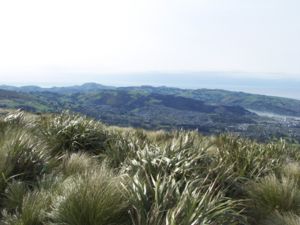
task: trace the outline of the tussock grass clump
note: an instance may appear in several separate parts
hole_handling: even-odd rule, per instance
[[[3,224],[8,225],[43,225],[46,220],[46,211],[50,209],[51,201],[51,195],[49,195],[49,193],[41,191],[33,191],[35,192],[30,192],[24,196],[22,202],[21,207],[17,210],[15,214],[12,214],[8,213],[5,209],[2,213],[3,217]]]
[[[300,218],[298,215],[291,213],[286,213],[282,214],[278,213],[274,213],[274,214],[270,216],[270,217],[259,224],[260,225],[300,225]]]
[[[39,143],[35,138],[23,131],[19,132],[15,132],[14,134],[7,134],[10,135],[15,135],[8,138],[3,144],[1,150],[6,153],[5,169],[7,174],[15,175],[16,177],[20,177],[25,180],[30,180],[28,181],[34,180],[46,171],[49,160],[49,156],[45,150],[45,146]]]
[[[42,117],[39,123],[40,134],[42,139],[48,146],[52,154],[56,155],[56,154],[60,155],[66,152],[71,152],[86,151],[92,153],[98,153],[103,151],[106,139],[108,134],[106,130],[104,125],[94,120],[85,117],[65,112],[59,115]]]
[[[295,156],[294,150],[292,151],[286,147],[286,143],[283,141],[265,144],[258,143],[252,140],[245,139],[230,135],[220,135],[213,140],[214,144],[212,154],[216,160],[215,167],[216,174],[222,173],[222,171],[227,171],[227,179],[224,180],[224,188],[226,188],[226,194],[234,198],[244,198],[246,194],[243,187],[245,183],[251,180],[255,180],[259,178],[275,172],[277,173],[281,171],[282,165],[291,155]]]
[[[21,209],[23,203],[23,199],[29,189],[28,185],[23,182],[14,180],[8,184],[4,194],[4,199],[3,197],[2,203],[5,208],[6,211],[11,212],[16,212]]]
[[[212,160],[207,153],[207,150],[211,144],[205,141],[198,143],[194,142],[193,132],[188,132],[186,133],[182,133],[179,138],[174,138],[170,141],[162,145],[148,144],[143,148],[139,148],[136,153],[126,165],[126,170],[129,174],[133,174],[137,173],[141,176],[149,180],[151,176],[156,177],[163,172],[164,174],[169,175],[173,174],[178,179],[194,179],[198,177],[205,177],[207,172],[208,166]]]
[[[298,214],[300,213],[300,191],[297,183],[295,179],[288,177],[283,176],[279,178],[274,175],[269,175],[269,176],[262,178],[257,182],[250,184],[247,188],[249,197],[252,201],[254,208],[253,212],[257,218],[266,218],[271,214],[277,211],[282,213],[287,212],[292,212]]]
[[[41,180],[36,190],[25,193],[18,193],[20,188],[14,185],[14,190],[9,190],[6,195],[7,199],[6,208],[2,212],[2,224],[42,225],[43,224],[86,225],[130,225],[130,218],[128,213],[129,207],[129,202],[124,196],[122,184],[123,177],[115,174],[104,165],[98,167],[87,171],[71,175],[65,178],[59,177],[51,177]],[[12,209],[10,211],[8,205]]]
[[[100,154],[99,156],[106,159],[111,167],[115,168],[119,168],[123,165],[126,160],[134,157],[139,149],[149,143],[149,140],[145,137],[143,137],[143,139],[138,138],[135,134],[134,130],[119,130],[114,128],[109,130],[110,135],[106,141],[105,147],[105,151]]]
[[[70,176],[80,174],[84,174],[91,170],[92,170],[99,167],[98,162],[96,159],[89,155],[85,153],[71,153],[70,155],[66,155],[65,159],[62,164],[61,168],[62,172],[65,176]]]
[[[213,165],[214,160],[210,155],[208,150],[211,146],[210,142],[200,138],[193,132],[183,132],[176,137],[163,144],[154,145],[148,144],[142,149],[138,149],[133,159],[127,162],[126,167],[130,177],[130,181],[127,186],[128,197],[132,206],[131,213],[132,222],[136,225],[149,224],[167,225],[192,224],[237,224],[242,223],[243,219],[238,210],[240,205],[238,201],[228,199],[221,193],[219,184],[221,180],[226,178],[222,177],[226,171],[220,172],[219,176],[214,176],[215,168],[209,167]],[[225,219],[222,215],[226,215]]]
[[[232,136],[222,135],[217,137],[215,141],[218,153],[216,155],[219,161],[219,164],[222,164],[225,168],[232,167],[232,173],[237,177],[249,179],[254,179],[268,174],[277,168],[279,168],[282,162],[286,160],[286,150],[284,142],[280,143],[260,144],[253,141]]]
[[[245,220],[238,210],[241,202],[236,201],[225,197],[222,192],[216,192],[214,184],[212,184],[207,188],[196,188],[191,185],[187,185],[176,203],[175,207],[171,208],[167,213],[166,218],[166,225],[197,224],[232,224],[230,225],[239,224],[244,224]]]
[[[75,225],[125,225],[129,224],[129,217],[128,213],[129,205],[123,194],[121,183],[122,177],[116,175],[106,168],[103,165],[99,170],[91,171],[79,176],[75,176],[68,179],[68,183],[64,183],[62,194],[57,196],[54,202],[53,209],[49,215],[51,220],[54,224]]]
[[[29,125],[28,121],[26,121],[25,116],[25,115],[24,111],[18,110],[7,114],[3,119],[1,122],[3,126],[4,124],[6,125],[18,127],[21,125],[22,126]]]
[[[299,162],[291,162],[283,166],[283,169],[282,167],[281,173],[286,176],[295,179],[298,183],[300,186],[300,166]]]
[[[148,225],[155,224],[159,225],[204,224],[242,224],[245,220],[238,211],[240,202],[226,198],[221,192],[216,191],[215,182],[208,186],[203,182],[190,182],[183,184],[172,177],[162,177],[152,178],[151,182],[152,182],[151,186],[141,179],[135,176],[127,187],[128,199],[129,197],[132,208],[130,212],[133,225]]]
[[[19,129],[14,128],[12,129],[7,129],[3,135],[0,144],[0,187],[3,192],[7,184],[12,178],[25,181],[32,182],[37,181],[39,177],[48,172],[51,168],[52,163],[48,153],[45,149],[45,146],[35,137],[31,135],[28,131],[21,128]]]

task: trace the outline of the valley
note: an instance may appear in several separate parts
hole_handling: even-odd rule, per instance
[[[20,109],[36,113],[70,111],[77,112],[99,120],[109,125],[128,126],[150,130],[171,130],[175,129],[196,130],[207,135],[228,132],[262,141],[266,141],[281,138],[297,141],[300,141],[300,101],[291,99],[220,90],[201,89],[197,90],[147,86],[133,87],[113,87],[92,83],[88,83],[80,86],[53,88],[44,88],[32,86],[19,87],[1,86],[0,95],[0,108],[5,109]]]

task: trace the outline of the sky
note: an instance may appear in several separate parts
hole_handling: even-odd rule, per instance
[[[300,0],[107,0],[10,0],[0,2],[0,84],[30,84],[53,85],[72,84],[93,81],[110,84],[114,82],[118,85],[123,79],[123,83],[157,83],[166,84],[173,78],[170,74],[174,73],[179,85],[189,86],[183,82],[188,79],[194,86],[201,87],[200,83],[193,82],[193,78],[201,79],[210,75],[211,72],[216,72],[224,79],[228,77],[248,80],[249,79],[267,79],[300,80],[300,25]],[[178,80],[179,73],[182,78]]]

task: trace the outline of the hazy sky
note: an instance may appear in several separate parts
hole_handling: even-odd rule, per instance
[[[167,72],[202,71],[243,71],[250,72],[240,76],[252,76],[272,78],[277,77],[296,78],[300,77],[300,0],[94,0],[8,0],[0,2],[0,83],[51,82],[72,81],[72,75],[97,74],[98,78],[103,74],[112,73],[146,72],[153,71]]]

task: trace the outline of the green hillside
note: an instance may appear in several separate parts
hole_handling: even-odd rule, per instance
[[[177,93],[170,94],[167,88],[162,88],[167,92],[159,93],[152,91],[153,87],[141,87],[143,91],[132,88],[114,89],[116,90],[107,89],[92,91],[86,91],[71,93],[57,93],[54,91],[43,91],[27,92],[0,90],[0,108],[5,109],[23,109],[28,111],[37,113],[60,112],[66,110],[81,113],[99,120],[107,124],[128,127],[128,126],[153,130],[157,130],[161,129],[168,130],[176,129],[197,130],[201,133],[206,134],[217,134],[225,132],[235,133],[243,136],[253,138],[260,141],[266,141],[274,139],[282,138],[300,141],[300,120],[296,118],[288,118],[284,115],[277,118],[272,118],[256,114],[239,105],[217,103],[207,99],[199,100]],[[90,90],[94,88],[88,85],[84,88]]]
[[[85,83],[87,84],[67,87],[42,88],[37,86],[28,86],[18,87],[2,85],[0,89],[20,92],[25,93],[41,93],[45,92],[50,93],[55,93],[65,95],[80,93],[90,93],[101,92],[107,90],[114,90],[147,94],[156,94],[178,96],[189,98],[202,101],[210,105],[215,105],[238,106],[256,111],[259,111],[288,116],[293,116],[300,117],[300,100],[278,97],[238,92],[214,89],[183,89],[167,87],[137,86],[139,87],[118,87],[106,86],[95,83]]]
[[[68,113],[41,115],[28,114],[19,111],[2,115],[0,119],[0,174],[0,206],[1,210],[0,221],[1,225],[114,225],[294,225],[300,222],[300,155],[299,146],[281,141],[263,144],[229,135],[203,136],[196,132],[175,131],[171,132],[158,131],[150,132],[129,128],[110,127],[86,117]]]
[[[135,87],[121,88],[119,89],[140,91],[146,93],[154,93],[165,94],[170,95],[181,96],[194,99],[203,101],[209,104],[216,105],[220,105],[240,106],[249,109],[257,111],[267,112],[277,114],[289,116],[295,116],[300,117],[300,100],[262,95],[245,93],[243,92],[236,92],[223,90],[211,89],[199,89],[195,90],[163,87],[159,87],[144,86],[140,87]]]
[[[5,108],[19,108],[34,112],[59,112],[65,110],[69,110],[82,113],[110,124],[122,126],[132,126],[151,129],[158,129],[163,128],[168,129],[184,127],[194,129],[198,128],[203,132],[212,132],[224,129],[224,125],[229,125],[245,123],[255,123],[256,115],[239,106],[209,105],[202,101],[192,99],[178,96],[157,94],[146,94],[132,91],[106,90],[94,92],[69,94],[61,94],[50,92],[32,92],[28,93],[11,91],[0,90],[0,107]]]

